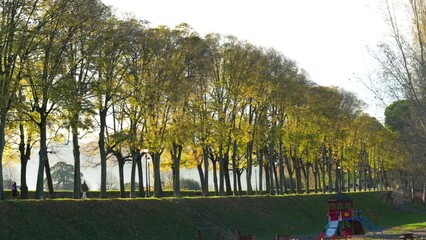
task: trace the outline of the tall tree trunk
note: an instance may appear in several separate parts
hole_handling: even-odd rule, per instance
[[[202,188],[203,192],[203,196],[208,196],[209,192],[209,188],[208,184],[209,180],[209,150],[207,147],[203,147],[203,153],[204,171],[204,183]]]
[[[292,157],[293,151],[290,147],[290,155],[284,159],[286,163],[289,179],[290,189],[290,193],[295,193],[295,186],[293,176],[294,171],[290,161]]]
[[[45,114],[42,112],[40,112],[40,122],[38,125],[40,133],[40,141],[39,160],[39,164],[37,178],[35,197],[37,199],[43,199],[44,197],[44,171],[46,166],[47,158],[47,139],[46,124],[47,120]]]
[[[237,174],[238,182],[237,180],[238,184],[237,182],[238,187],[238,191],[239,195],[243,195],[242,188],[241,180],[241,176],[243,172],[244,171],[238,171]]]
[[[327,165],[328,181],[328,190],[330,193],[334,190],[333,189],[332,166],[331,162],[332,158],[332,149],[330,145],[328,152],[328,155],[326,159],[327,161]]]
[[[132,153],[132,161],[131,170],[130,187],[130,198],[136,198],[136,172],[137,158],[136,153]],[[139,184],[141,184],[140,182]]]
[[[227,153],[224,157],[223,162],[224,175],[225,181],[226,191],[226,195],[232,195],[232,191],[230,178],[229,171],[229,156]]]
[[[232,162],[233,184],[233,194],[234,196],[238,196],[240,194],[238,193],[237,172],[238,170],[236,162],[237,148],[237,143],[235,139],[233,142],[233,147]]]
[[[351,187],[351,182],[350,181],[351,175],[350,174],[350,170],[348,170],[347,175],[347,187],[348,185],[347,190],[348,194],[351,190],[350,191]]]
[[[177,197],[181,197],[180,186],[180,166],[182,149],[182,145],[176,144],[177,143],[173,143],[173,149],[171,154],[172,156],[172,166],[173,184],[173,188],[174,196]]]
[[[225,179],[224,170],[224,160],[223,149],[223,145],[222,140],[220,140],[219,147],[219,195],[221,195],[221,196],[225,195],[225,188],[224,177]]]
[[[247,161],[246,176],[247,194],[250,195],[254,194],[253,193],[253,190],[251,180],[252,176],[253,158],[253,141],[249,141],[251,142],[247,143]]]
[[[296,157],[295,155],[295,165],[294,170],[296,175],[296,179],[297,193],[299,194],[303,193],[302,190],[303,185],[302,182],[302,176],[301,172],[302,166],[301,168],[302,162],[301,164],[302,160],[300,157]]]
[[[217,173],[217,162],[218,162],[217,160],[213,160],[215,158],[213,157],[211,158],[212,162],[213,172],[213,180],[214,184],[215,196],[219,196],[218,180]]]
[[[279,184],[280,194],[284,194],[287,191],[285,183],[284,163],[283,148],[283,143],[281,139],[279,141],[279,161],[278,165],[279,169],[279,180],[280,178]]]
[[[81,191],[80,187],[81,187],[80,160],[80,152],[78,128],[75,124],[72,124],[71,129],[72,127],[72,135],[73,147],[74,167],[74,186],[73,191],[74,189],[73,195],[74,199],[79,199],[80,197]]]
[[[304,172],[305,180],[305,193],[308,194],[309,194],[310,190],[309,177],[310,179],[310,166],[311,164],[309,163],[308,156],[305,164],[305,168],[303,172]]]
[[[319,174],[318,159],[316,159],[313,166],[312,165],[314,177],[314,192],[317,193],[318,193],[320,178],[319,179]]]
[[[259,177],[259,194],[263,194],[263,150],[258,150],[258,155],[257,155],[259,174],[258,179]]]
[[[273,168],[273,173],[275,182],[275,186],[277,186],[277,192],[276,190],[275,194],[279,194],[281,193],[281,189],[279,187],[279,181],[278,172],[278,168],[276,167]]]
[[[21,191],[20,198],[23,199],[28,199],[28,189],[26,177],[27,169],[27,164],[31,154],[31,137],[29,136],[27,137],[27,141],[25,144],[25,135],[24,126],[21,124],[19,124],[20,134],[20,140],[19,149],[20,153],[21,171],[20,179],[21,181],[21,185],[20,189]]]
[[[268,167],[269,165],[268,172],[269,170],[268,176],[269,174],[269,189],[268,193],[271,195],[275,194],[274,181],[274,177],[275,159],[275,153],[274,149],[275,143],[276,142],[272,141],[269,143],[269,147],[268,151],[269,155],[268,157],[269,161]]]
[[[161,176],[160,167],[160,154],[159,152],[155,152],[152,157],[153,157],[153,164],[154,182],[154,197],[161,198],[162,196]]]
[[[202,162],[198,162],[197,165],[197,169],[199,176],[200,180],[200,184],[202,188],[202,191],[205,192],[205,188],[204,190],[205,183],[204,182],[205,180],[202,166]]]
[[[5,144],[5,128],[6,114],[4,113],[3,112],[0,116],[1,116],[0,127],[0,200],[4,201],[4,197],[3,178],[3,155]]]
[[[100,198],[105,198],[107,197],[106,188],[107,168],[107,152],[105,144],[105,137],[106,121],[107,109],[101,109],[99,112],[100,117],[100,121],[99,140],[98,142],[100,155],[101,169],[101,179],[100,194]]]
[[[119,159],[117,156],[118,164],[119,177],[120,193],[120,198],[125,198],[126,196],[125,188],[124,175],[124,169],[125,161],[123,157],[121,156]]]
[[[138,197],[142,198],[145,197],[144,179],[143,178],[142,161],[142,155],[140,151],[138,151],[137,164],[139,185],[138,183]]]
[[[50,165],[48,158],[46,158],[45,165],[46,178],[47,182],[48,188],[49,197],[54,197],[54,190],[52,178],[51,176]]]
[[[269,161],[267,162],[261,167],[264,168],[265,174],[266,191],[267,194],[272,194],[270,193],[271,191],[271,183],[270,176],[269,165]]]

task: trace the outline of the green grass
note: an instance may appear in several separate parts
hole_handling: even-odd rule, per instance
[[[249,197],[214,197],[208,198],[196,197],[176,199],[177,198],[147,199],[102,199],[74,200],[66,199],[44,200],[7,200],[0,203],[0,239],[142,239],[146,240],[167,239],[194,239],[199,230],[204,239],[235,239],[234,234],[237,227],[242,233],[255,235],[257,240],[268,239],[274,239],[275,233],[296,235],[309,234],[319,234],[326,224],[326,218],[327,200],[330,195],[304,195]],[[394,232],[402,232],[414,229],[426,228],[424,209],[420,206],[411,207],[409,211],[396,208],[384,203],[377,192],[350,193],[354,201],[355,209],[361,210],[362,214],[378,225],[386,228],[393,227]]]

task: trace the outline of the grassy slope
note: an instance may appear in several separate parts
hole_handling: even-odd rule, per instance
[[[55,200],[33,201],[9,200],[0,203],[0,239],[177,239],[195,239],[196,234],[199,229],[204,239],[231,239],[237,227],[245,234],[254,234],[258,240],[267,239],[274,239],[275,233],[308,234],[316,234],[322,231],[326,223],[326,203],[329,195],[310,195],[306,196],[219,198],[203,198],[122,200],[118,199],[100,200]],[[378,193],[355,193],[350,195],[354,198],[355,208],[361,211],[374,222],[381,226],[398,226],[406,224],[425,222],[425,214],[403,211],[394,209],[380,200]]]

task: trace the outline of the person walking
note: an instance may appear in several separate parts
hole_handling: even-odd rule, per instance
[[[83,192],[82,199],[88,198],[87,197],[87,193],[89,190],[89,189],[85,181],[84,181],[82,185],[81,186],[82,194]]]
[[[12,197],[16,197],[18,196],[18,192],[16,182],[13,182],[11,189],[11,195]]]

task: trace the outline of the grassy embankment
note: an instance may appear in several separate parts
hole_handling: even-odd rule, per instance
[[[274,239],[275,233],[296,235],[305,234],[319,234],[323,229],[326,223],[326,203],[329,195],[310,195],[262,197],[238,197],[185,198],[179,199],[174,198],[152,199],[106,199],[72,200],[68,199],[42,200],[7,200],[0,203],[0,239],[137,239],[190,239],[194,239],[199,230],[204,239],[233,239],[236,227],[244,234],[254,234],[258,240]],[[416,211],[409,211],[397,209],[383,202],[377,192],[350,194],[354,201],[355,208],[359,210],[373,222],[382,227],[389,227],[402,226],[405,232],[411,227],[426,228],[426,216],[420,206],[415,206]]]

